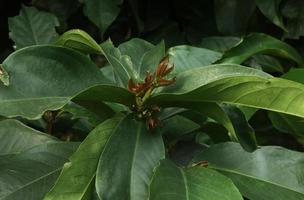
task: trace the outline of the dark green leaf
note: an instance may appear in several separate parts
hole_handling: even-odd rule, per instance
[[[272,22],[276,25],[281,28],[285,31],[287,31],[287,30],[284,25],[282,16],[280,12],[280,5],[282,1],[283,0],[266,0],[268,1],[262,0],[255,0],[256,3],[261,12]]]
[[[283,16],[287,18],[286,21],[286,27],[288,31],[284,35],[285,37],[295,39],[299,39],[299,37],[304,35],[304,2],[301,0],[288,0],[282,7],[282,12]]]
[[[102,34],[103,34],[116,18],[120,11],[119,5],[120,6],[123,2],[123,0],[81,0],[84,4],[84,12],[87,17],[99,28]]]
[[[139,75],[141,80],[143,80],[146,75],[146,72],[149,71],[152,73],[154,72],[160,61],[164,56],[165,54],[165,47],[164,42],[161,42],[157,45],[156,46],[144,40],[137,38],[135,38],[128,41],[119,45],[118,48],[120,51],[122,55],[126,55],[130,56],[132,62],[135,70]]]
[[[15,43],[17,49],[32,45],[41,44],[49,44],[54,42],[57,36],[55,29],[55,27],[59,25],[58,19],[53,14],[41,11],[38,11],[35,7],[30,7],[22,6],[20,13],[20,15],[12,18],[9,18],[8,23],[9,23],[10,37]]]
[[[101,100],[114,100],[113,98],[118,97],[117,101],[129,101],[121,97],[124,95],[131,97],[133,95],[121,88],[117,88],[104,83],[108,82],[95,65],[84,55],[70,49],[56,46],[33,46],[18,51],[10,55],[3,63],[3,67],[9,75],[10,79],[10,86],[0,85],[0,114],[7,117],[22,116],[31,119],[38,119],[46,110],[56,110],[61,108],[73,98],[83,91],[90,89],[86,94],[90,94],[91,91],[100,92],[103,94],[94,94],[98,97],[103,96],[107,99],[98,99]],[[80,99],[86,100],[83,93]],[[115,95],[105,95],[114,92]],[[100,86],[93,87],[95,84]],[[120,90],[123,93],[120,95]]]
[[[191,69],[212,64],[217,61],[222,57],[221,53],[202,48],[195,47],[186,45],[181,45],[179,46],[171,47],[168,51],[169,59],[170,63],[174,64],[175,68],[173,73],[178,73]]]
[[[78,149],[71,157],[68,162],[64,165],[63,169],[55,185],[52,189],[46,196],[43,200],[82,200],[87,199],[91,196],[93,183],[100,154],[101,154],[109,138],[121,121],[121,118],[113,118],[106,121],[101,124],[94,129],[81,144]]]
[[[216,0],[214,1],[215,11],[215,16],[218,30],[222,33],[234,35],[242,35],[246,31],[248,24],[249,20],[255,9],[255,4],[254,0],[228,0],[230,1],[222,0]]]
[[[233,184],[231,180],[213,170],[207,168],[201,167],[193,167],[185,169],[178,167],[168,160],[164,160],[156,170],[150,188],[150,200],[197,200],[201,199],[216,200],[242,200],[242,196],[240,194],[238,190]]]
[[[254,56],[246,62],[250,66],[258,69],[262,69],[263,71],[270,72],[277,72],[284,73],[284,69],[280,62],[275,58],[271,56],[265,55],[256,55]]]
[[[244,37],[243,41],[236,46],[225,53],[220,63],[228,63],[241,64],[249,58],[254,55],[263,53],[264,54],[268,54],[280,57],[289,59],[299,64],[303,64],[303,59],[294,48],[287,44],[277,39],[265,34],[261,33],[254,33]]]
[[[201,47],[209,49],[220,52],[224,52],[232,48],[242,41],[241,38],[237,37],[227,36],[212,36],[210,37],[206,37],[202,39],[199,45]]]
[[[135,121],[131,116],[127,116],[115,130],[108,141],[100,157],[96,177],[96,189],[98,194],[101,199],[127,199],[138,200],[147,199],[148,193],[148,185],[151,179],[153,170],[161,159],[165,158],[165,153],[162,139],[160,133],[148,131],[144,123]]]
[[[271,199],[280,200],[304,200],[304,184],[302,180],[303,174],[303,169],[304,157],[303,153],[293,151],[278,147],[270,146],[261,148],[252,153],[245,152],[238,143],[224,143],[213,146],[199,154],[193,161],[207,160],[210,168],[214,169],[230,177],[244,196],[252,200],[267,200]]]
[[[57,142],[48,142],[44,144],[41,144],[8,158],[4,159],[0,159],[0,200],[15,200],[19,199],[26,200],[41,200],[47,191],[48,192],[54,183],[61,170],[64,163],[67,162],[68,158],[74,151],[77,147],[79,145],[75,143]]]
[[[213,65],[215,66],[204,67],[193,69],[180,74],[175,85],[165,88],[161,92],[150,99],[147,103],[152,104],[160,104],[165,106],[176,105],[177,102],[212,102],[232,104],[264,109],[283,113],[301,117],[304,117],[304,106],[302,102],[304,101],[304,85],[299,83],[278,78],[274,78],[264,73],[260,73],[253,69],[232,65]],[[217,71],[220,67],[222,70]]]
[[[0,156],[7,154],[16,154],[24,151],[37,145],[45,144],[45,143],[53,141],[56,141],[55,138],[40,132],[29,127],[16,120],[11,119],[7,119],[7,120],[0,121]]]

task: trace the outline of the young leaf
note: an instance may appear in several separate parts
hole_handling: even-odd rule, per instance
[[[252,200],[269,200],[267,199],[283,200],[287,199],[294,200],[304,200],[304,184],[301,180],[303,176],[303,167],[304,157],[303,153],[288,150],[281,147],[276,147],[272,146],[262,147],[254,152],[253,153],[249,153],[243,150],[239,144],[230,142],[215,145],[197,155],[193,161],[196,162],[203,160],[208,161],[210,168],[218,171],[231,178],[243,195],[244,196]]]
[[[73,29],[66,32],[62,35],[60,36],[56,42],[56,44],[63,46],[68,47],[86,54],[101,54],[102,52],[101,48],[91,36],[84,31],[79,29]]]
[[[165,56],[165,46],[163,41],[158,44],[159,45],[154,45],[144,40],[137,38],[135,38],[130,40],[119,45],[118,48],[120,51],[122,55],[126,55],[130,56],[134,69],[139,75],[141,80],[145,78],[147,70],[148,71],[153,72],[159,63],[161,59]]]
[[[83,200],[87,199],[91,196],[93,185],[94,180],[99,157],[111,135],[122,120],[121,117],[116,117],[108,120],[97,126],[87,137],[80,145],[77,151],[73,154],[69,160],[69,162],[65,163],[62,171],[54,186],[44,199],[45,200]]]
[[[83,0],[84,6],[84,14],[98,27],[102,34],[104,34],[104,33],[108,27],[109,27],[119,14],[120,10],[119,6],[123,3],[123,0]]]
[[[103,54],[109,63],[113,68],[114,76],[117,84],[123,87],[127,86],[129,80],[131,77],[134,81],[139,79],[139,75],[137,71],[135,69],[131,59],[130,56],[126,55],[122,55],[119,49],[115,47],[110,39],[100,44]]]
[[[121,122],[109,139],[102,153],[101,153],[96,176],[96,189],[98,194],[101,199],[127,199],[138,200],[147,199],[148,195],[148,185],[152,176],[153,170],[157,165],[159,161],[165,157],[165,151],[161,135],[157,132],[148,131],[145,123],[136,121],[133,119],[131,114]]]
[[[196,200],[200,199],[217,200],[241,200],[243,199],[241,195],[230,179],[211,169],[203,167],[198,166],[184,169],[178,167],[168,160],[163,160],[153,176],[152,182],[150,186],[150,200]]]
[[[54,42],[57,37],[57,34],[54,27],[59,26],[58,20],[55,15],[42,11],[38,11],[35,7],[30,7],[22,6],[19,16],[13,17],[8,19],[10,33],[10,37],[15,43],[17,49],[32,45],[43,44],[49,44]]]
[[[236,46],[225,53],[222,60],[219,62],[223,63],[227,63],[240,64],[242,63],[252,56],[260,53],[269,54],[280,57],[289,59],[299,64],[299,65],[303,64],[303,59],[295,49],[291,46],[277,39],[265,34],[261,33],[253,33],[243,38],[243,41]]]
[[[280,12],[280,5],[282,1],[283,0],[266,0],[268,1],[260,0],[255,0],[256,3],[261,12],[271,21],[276,25],[285,31],[287,31],[286,27],[284,25],[282,16]]]

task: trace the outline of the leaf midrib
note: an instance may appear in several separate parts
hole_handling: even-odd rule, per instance
[[[34,180],[29,182],[21,187],[13,191],[9,194],[5,196],[4,195],[4,199],[12,195],[28,186],[37,182],[44,178],[53,174],[61,170],[62,169],[62,165],[61,167],[57,168],[54,170],[53,170],[46,174]]]
[[[245,174],[241,172],[229,169],[219,167],[215,166],[210,166],[211,169],[214,169],[218,171],[221,171],[229,173],[234,174],[241,176],[247,177],[252,179],[255,180],[270,184],[275,186],[276,187],[282,188],[290,191],[293,192],[297,193],[301,195],[304,195],[304,193],[302,193],[296,190],[293,190],[287,187],[282,185],[278,185],[277,183],[271,182],[267,180],[264,180],[258,177],[253,177],[255,176]]]

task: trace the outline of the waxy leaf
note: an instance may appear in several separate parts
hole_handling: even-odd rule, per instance
[[[175,68],[173,73],[178,73],[191,69],[202,66],[206,66],[212,64],[218,60],[222,57],[221,53],[202,48],[184,45],[180,45],[180,46],[171,47],[168,51],[169,59],[170,63],[174,64]]]
[[[178,167],[168,160],[163,160],[158,168],[157,167],[150,187],[150,200],[205,200],[241,200],[243,199],[241,195],[230,179],[213,170],[203,167],[198,166],[184,169]]]
[[[22,49],[12,54],[3,62],[2,66],[8,72],[10,84],[9,86],[0,85],[0,114],[7,117],[22,116],[29,119],[38,119],[46,110],[56,110],[61,108],[72,99],[83,91],[90,89],[88,93],[93,90],[96,91],[94,86],[98,85],[97,89],[106,94],[112,93],[117,90],[114,95],[103,96],[110,101],[115,97],[119,97],[119,101],[124,101],[119,92],[121,90],[125,93],[129,94],[127,90],[110,85],[107,80],[98,69],[85,55],[71,49],[57,46],[47,46],[33,46]],[[81,96],[81,100],[85,100],[85,96]]]
[[[74,151],[77,147],[77,144],[73,143],[59,142],[51,142],[39,145],[20,153],[5,159],[0,159],[0,200],[13,200],[17,199],[30,200],[41,200],[47,191],[48,192],[54,183],[61,170],[63,165],[68,159],[68,158]]]
[[[190,70],[180,74],[177,78],[176,84],[163,90],[149,100],[148,104],[161,104],[165,106],[176,105],[177,102],[211,102],[224,103],[236,105],[240,105],[279,112],[296,116],[304,117],[304,85],[302,84],[287,80],[278,78],[273,78],[266,74],[257,72],[257,70],[247,68],[234,65],[214,65],[216,66],[204,67]],[[217,71],[221,66],[222,70]]]
[[[304,184],[302,180],[304,175],[303,170],[304,157],[303,153],[289,150],[279,147],[270,146],[262,147],[254,152],[253,153],[249,153],[243,150],[239,144],[235,143],[221,143],[213,146],[197,155],[193,161],[196,162],[203,160],[208,161],[210,168],[218,171],[231,178],[243,195],[244,196],[252,200],[267,200],[271,199],[280,200],[304,200]]]
[[[26,126],[15,120],[5,120],[0,122],[0,147],[0,200],[13,200],[17,199],[32,200],[41,200],[45,194],[53,185],[63,165],[78,146],[78,143],[61,142],[45,134]]]
[[[244,115],[241,110],[234,106],[223,104],[219,105],[215,103],[204,102],[198,103],[190,102],[192,103],[186,103],[182,102],[177,105],[179,105],[191,109],[204,115],[216,121],[226,128],[229,136],[232,141],[236,141],[240,143],[245,150],[251,152],[257,148],[257,144],[254,131],[247,121]]]
[[[114,132],[121,121],[121,117],[116,117],[105,121],[94,129],[80,145],[77,151],[73,154],[69,160],[69,162],[65,163],[62,171],[55,185],[52,189],[46,196],[43,200],[84,200],[89,198],[93,190],[95,174],[100,155],[104,148],[112,133]]]
[[[60,25],[59,24],[58,20],[55,15],[42,11],[38,11],[35,7],[30,7],[22,6],[19,16],[14,17],[8,19],[10,33],[10,37],[15,43],[17,49],[32,45],[43,44],[49,44],[54,42],[58,35],[56,32],[55,27]]]
[[[56,42],[56,44],[74,49],[87,54],[101,54],[102,52],[101,48],[91,36],[84,31],[83,31],[79,29],[73,29],[66,32],[62,35],[60,36]]]
[[[148,187],[153,173],[153,169],[156,167],[160,160],[165,157],[165,153],[164,146],[161,135],[157,132],[148,131],[145,123],[133,120],[131,115],[124,119],[114,131],[114,132],[109,139],[100,156],[96,177],[96,189],[98,194],[101,199],[127,199],[138,200],[147,199],[148,195]]]
[[[219,62],[224,63],[228,63],[241,64],[249,58],[254,55],[263,53],[264,54],[269,54],[280,57],[284,58],[289,59],[299,64],[303,64],[303,59],[295,49],[291,46],[277,39],[265,34],[261,33],[253,33],[243,38],[243,41],[236,46],[225,53],[222,60]]]

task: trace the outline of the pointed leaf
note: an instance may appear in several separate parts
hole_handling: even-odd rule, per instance
[[[91,36],[84,31],[79,29],[74,29],[70,30],[61,35],[56,42],[56,44],[74,49],[83,53],[88,54],[101,54],[102,52],[101,48]]]
[[[265,34],[261,33],[252,33],[244,38],[242,42],[238,45],[225,53],[222,60],[219,62],[224,63],[229,63],[240,64],[252,56],[260,53],[269,54],[280,57],[289,59],[299,64],[303,64],[303,59],[295,49],[291,46],[277,39]]]
[[[127,199],[138,200],[147,199],[148,195],[148,185],[151,179],[153,170],[157,165],[159,161],[165,157],[165,152],[163,142],[160,134],[156,132],[152,132],[148,131],[145,124],[134,120],[131,115],[124,119],[116,129],[110,138],[101,154],[96,175],[96,189],[98,194],[101,199]]]
[[[152,73],[154,72],[158,64],[165,54],[165,47],[164,42],[160,42],[158,45],[154,45],[144,40],[137,38],[135,38],[130,40],[119,45],[118,48],[120,51],[122,55],[126,55],[130,56],[131,59],[133,64],[134,70],[138,73],[140,77],[139,78],[143,80],[146,75],[146,72],[149,71]]]
[[[28,46],[32,45],[43,44],[49,44],[54,42],[57,37],[57,34],[55,30],[55,26],[59,26],[58,20],[55,15],[43,11],[39,11],[34,7],[30,7],[22,6],[22,8],[19,15],[8,19],[10,34],[10,38],[14,41],[17,48],[18,49]]]
[[[120,95],[119,91],[124,90],[121,92],[127,96],[131,94],[126,90],[109,85],[107,80],[93,63],[83,54],[67,48],[55,46],[32,46],[17,51],[9,56],[3,63],[3,67],[9,75],[10,79],[10,86],[0,85],[0,114],[7,117],[22,116],[31,119],[38,119],[46,110],[56,110],[61,108],[73,98],[83,91],[90,89],[87,93],[93,90],[96,91],[95,85],[98,85],[98,90],[103,94],[109,94],[116,90],[116,97]],[[111,101],[115,96],[108,95],[103,97]],[[84,93],[80,99],[85,100]],[[120,102],[126,99],[119,97]]]
[[[200,48],[192,46],[185,45],[181,45],[179,46],[171,47],[168,51],[169,59],[170,63],[174,64],[175,68],[173,73],[178,73],[191,69],[202,66],[204,66],[212,64],[218,60],[222,57],[221,53],[202,48]]]
[[[7,120],[0,121],[0,156],[8,154],[16,154],[24,151],[37,145],[40,145],[48,142],[55,141],[56,141],[56,139],[52,137],[29,127],[16,120],[11,119],[7,119]]]
[[[201,200],[205,199],[212,200],[242,200],[242,196],[240,194],[238,190],[233,184],[231,180],[213,170],[207,168],[201,167],[193,167],[185,169],[178,167],[168,160],[163,160],[160,165],[156,170],[150,188],[150,200]]]
[[[224,143],[222,144],[215,145],[197,155],[194,161],[207,160],[209,164],[209,167],[218,171],[231,178],[243,195],[252,200],[270,200],[268,199],[283,200],[287,199],[294,200],[304,200],[304,184],[301,180],[304,174],[303,169],[304,156],[303,153],[289,150],[279,147],[272,146],[262,147],[254,152],[250,153],[244,151],[238,143]]]
[[[299,83],[283,79],[270,77],[266,74],[256,72],[256,70],[250,69],[244,67],[229,65],[217,65],[215,66],[199,68],[182,73],[177,78],[176,84],[161,91],[161,94],[156,95],[149,100],[148,104],[160,104],[164,106],[176,105],[177,102],[212,102],[232,104],[264,109],[283,113],[301,117],[304,117],[304,106],[302,102],[304,101],[304,85]],[[216,71],[219,67],[223,67],[221,71]]]
[[[112,23],[120,12],[120,7],[119,7],[123,2],[123,0],[83,0],[84,6],[84,13],[100,30],[103,35],[106,30]]]
[[[99,157],[110,136],[119,124],[122,118],[112,118],[107,120],[95,128],[87,137],[81,144],[75,153],[71,156],[70,161],[65,164],[61,173],[57,180],[55,185],[52,189],[46,196],[43,200],[84,200],[91,196],[93,184]]]
[[[64,163],[68,160],[68,158],[74,151],[78,145],[77,143],[58,142],[49,142],[45,144],[41,144],[6,159],[0,159],[0,200],[13,200],[17,199],[30,200],[41,200],[45,194],[51,188],[60,172]]]
[[[282,16],[280,12],[280,5],[282,0],[266,0],[268,1],[260,0],[255,0],[256,3],[261,12],[271,21],[276,25],[281,28],[285,31],[287,31],[287,30],[284,25]]]

